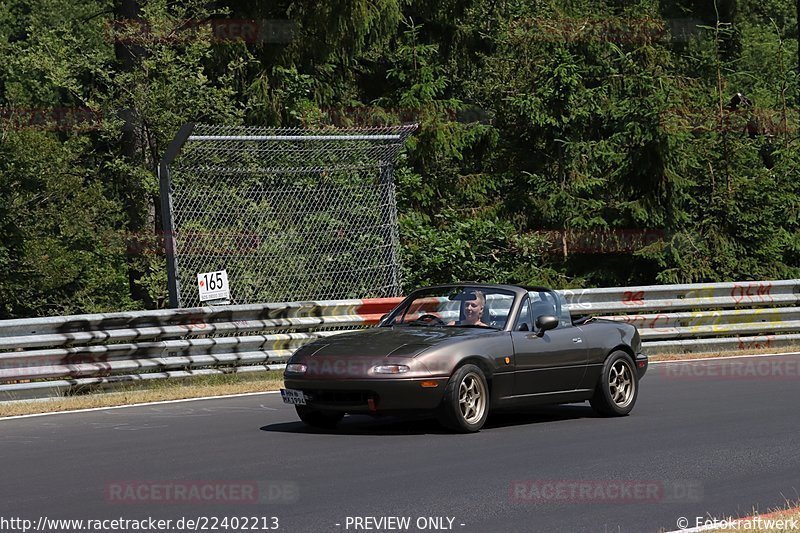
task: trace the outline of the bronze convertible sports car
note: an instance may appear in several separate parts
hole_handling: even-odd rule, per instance
[[[301,420],[310,426],[332,428],[348,413],[379,414],[419,410],[432,410],[443,425],[458,432],[476,432],[483,426],[490,410],[526,405],[556,404],[589,401],[596,411],[607,416],[627,416],[636,401],[640,379],[647,371],[648,357],[641,353],[641,339],[635,327],[626,323],[590,318],[573,321],[562,295],[547,288],[504,285],[460,284],[429,287],[414,291],[374,328],[327,337],[303,346],[288,361],[284,376],[286,388],[281,391],[285,403],[294,404]]]

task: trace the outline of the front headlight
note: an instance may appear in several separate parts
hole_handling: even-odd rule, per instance
[[[374,372],[380,374],[397,374],[404,373],[409,371],[409,367],[405,365],[378,365],[372,368]]]
[[[302,374],[306,373],[307,369],[307,365],[303,364],[291,363],[293,364],[287,364],[286,367],[285,372],[288,373]]]

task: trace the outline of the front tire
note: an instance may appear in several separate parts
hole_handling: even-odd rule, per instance
[[[320,429],[334,429],[344,416],[345,413],[329,411],[321,411],[302,405],[296,405],[295,408],[300,419],[308,426]]]
[[[609,355],[604,364],[601,375],[596,387],[594,395],[590,400],[591,407],[598,413],[604,416],[625,416],[629,414],[635,404],[638,393],[638,377],[633,360],[628,354],[622,351],[615,351]]]
[[[488,416],[490,402],[488,385],[483,372],[478,366],[468,364],[458,368],[451,377],[446,386],[443,399],[437,413],[438,420],[445,427],[454,431],[462,433],[478,432],[483,426]]]

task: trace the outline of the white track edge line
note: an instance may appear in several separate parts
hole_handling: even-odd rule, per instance
[[[716,361],[732,359],[751,358],[773,357],[778,356],[791,356],[800,355],[800,352],[785,352],[781,353],[758,354],[746,355],[724,356],[703,358],[683,359],[668,360],[654,361],[650,361],[649,364],[681,363],[705,361]]]
[[[267,394],[276,394],[280,392],[276,390],[274,391],[268,391],[232,394],[179,399],[120,405],[104,407],[86,408],[82,409],[29,414],[0,417],[0,422],[7,420],[45,416],[54,415],[58,415],[99,411],[146,406],[188,402],[201,400],[233,398]]]
[[[0,417],[0,421],[27,418],[88,412],[156,405],[195,401],[213,399],[218,399],[242,397],[266,394],[275,394],[280,391],[265,391],[261,392],[243,393],[229,395],[221,395],[152,402],[140,403],[103,407],[29,414]],[[660,364],[723,360],[729,359],[752,358],[800,355],[800,352],[781,353],[730,356],[688,359],[660,361],[653,361],[648,364]]]

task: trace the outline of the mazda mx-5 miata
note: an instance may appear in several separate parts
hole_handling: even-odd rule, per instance
[[[490,410],[532,405],[571,403],[589,401],[594,410],[605,416],[627,416],[636,402],[640,380],[647,370],[648,357],[641,352],[640,336],[634,326],[621,322],[584,317],[573,321],[562,294],[546,288],[480,284],[454,284],[415,290],[373,328],[325,337],[300,347],[288,361],[284,376],[286,388],[281,391],[285,403],[294,404],[302,421],[314,427],[333,428],[345,414],[381,414],[423,410],[433,411],[445,427],[461,432],[477,432],[484,424]]]

